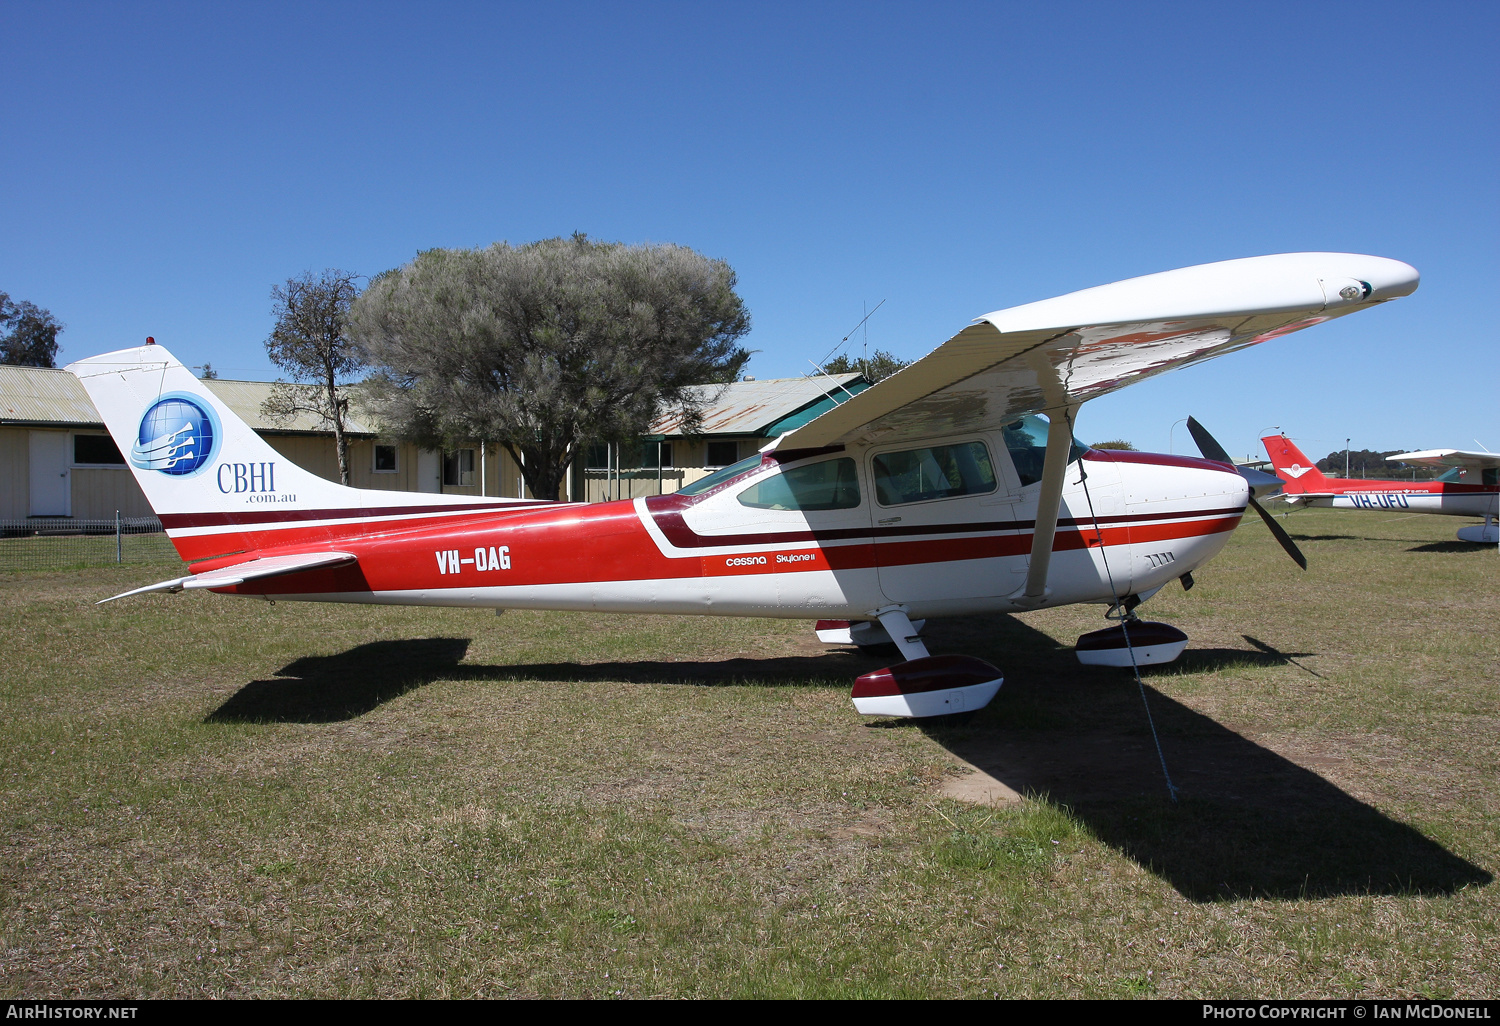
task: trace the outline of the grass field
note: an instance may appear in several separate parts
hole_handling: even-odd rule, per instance
[[[5,632],[0,667],[0,996],[26,996],[1491,996],[1500,991],[1500,556],[1451,541],[1460,520],[1306,510],[1285,521],[1312,561],[1304,575],[1250,522],[1188,592],[1168,588],[1142,611],[1181,626],[1194,640],[1180,663],[1147,671],[1146,686],[1181,802],[1169,803],[1139,694],[1129,674],[1080,668],[1068,648],[1076,634],[1103,625],[1097,606],[931,623],[930,648],[989,657],[1008,679],[989,709],[959,722],[861,721],[847,699],[853,676],[886,661],[817,645],[808,624],[774,621],[270,604],[211,595],[145,596],[97,608],[93,600],[167,575],[146,567],[0,576]]]

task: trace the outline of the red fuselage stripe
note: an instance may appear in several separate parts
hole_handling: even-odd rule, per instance
[[[760,551],[670,558],[662,553],[629,503],[609,503],[601,506],[558,508],[478,523],[444,525],[430,530],[344,540],[341,547],[358,555],[358,565],[308,571],[230,589],[241,593],[264,594],[425,591],[464,588],[542,586],[868,568],[1013,556],[1030,551],[1031,534],[1020,526],[980,525],[981,534],[957,538],[874,538],[868,529],[861,537],[824,548],[789,549],[787,536],[770,539]],[[1200,511],[1151,517],[1158,523],[1125,522],[1096,529],[1091,522],[1058,530],[1053,546],[1057,552],[1095,546],[1192,538],[1231,530],[1239,523],[1242,509]],[[504,569],[495,565],[504,547]]]

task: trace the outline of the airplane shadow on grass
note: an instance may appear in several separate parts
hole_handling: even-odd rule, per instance
[[[434,680],[454,678],[471,641],[465,638],[433,638],[371,642],[332,656],[303,656],[277,672],[277,679],[250,681],[207,717],[207,722],[333,722],[353,719]]]
[[[1071,651],[1013,617],[997,615],[932,622],[923,634],[934,652],[960,652],[990,659],[1005,670],[1007,682],[991,706],[975,714],[922,721],[872,720],[871,728],[920,729],[948,750],[1017,791],[1069,808],[1086,829],[1197,902],[1248,898],[1295,899],[1367,894],[1441,895],[1493,881],[1490,874],[1298,764],[1148,686],[1146,692],[1179,800],[1170,802],[1138,689],[1130,672],[1079,666]],[[250,682],[207,718],[215,722],[332,722],[354,718],[435,680],[677,683],[698,686],[848,686],[854,677],[894,659],[840,648],[819,655],[726,660],[492,665],[462,664],[470,639],[436,638],[373,642],[334,656],[300,658],[279,672],[279,679]],[[1145,680],[1238,666],[1296,665],[1306,653],[1286,653],[1247,635],[1251,649],[1190,650],[1178,664],[1146,669]]]
[[[1442,541],[1415,545],[1405,551],[1411,552],[1432,553],[1475,553],[1486,552],[1492,555],[1496,546],[1491,544],[1457,541]]]
[[[1159,758],[1131,671],[1082,667],[1071,652],[1013,617],[997,616],[935,623],[930,642],[945,651],[1006,652],[1007,682],[992,706],[968,719],[918,722],[919,727],[952,752],[1015,790],[1067,806],[1086,828],[1197,902],[1244,898],[1295,899],[1361,894],[1444,894],[1493,881],[1493,875],[1351,795],[1322,776],[1150,687],[1150,680],[1227,665],[1292,665],[1313,674],[1296,659],[1311,653],[1286,653],[1247,635],[1255,651],[1219,649],[1187,653],[1179,663],[1143,670],[1147,697],[1162,744]],[[1168,796],[1162,769],[1163,756],[1179,794],[1175,805]],[[1302,760],[1316,766],[1324,760],[1309,755]]]

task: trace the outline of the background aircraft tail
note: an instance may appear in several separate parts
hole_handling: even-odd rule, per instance
[[[1331,480],[1318,470],[1314,461],[1308,458],[1290,439],[1283,435],[1271,435],[1261,439],[1277,475],[1285,482],[1284,491],[1290,494],[1309,492],[1328,491]]]
[[[458,512],[465,507],[497,508],[536,503],[470,496],[358,489],[331,482],[301,467],[273,448],[161,345],[149,344],[74,362],[65,368],[79,378],[144,493],[185,560],[251,549],[330,541],[377,520],[388,521]]]

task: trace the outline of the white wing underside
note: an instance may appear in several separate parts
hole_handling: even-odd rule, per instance
[[[884,442],[1000,427],[1023,415],[1067,408],[1148,377],[1253,345],[1414,291],[1419,280],[1416,270],[1396,260],[1351,254],[1298,253],[1233,260],[1153,274],[985,315],[922,359],[781,438],[773,448],[792,449],[856,442]]]
[[[250,560],[241,564],[178,578],[131,590],[96,603],[101,604],[134,595],[158,591],[173,592],[194,589],[207,589],[237,585],[252,580],[295,573],[315,568],[335,566],[355,562],[357,556],[344,552],[320,552],[283,555]]]
[[[1500,468],[1500,454],[1446,449],[1441,449],[1395,454],[1386,458],[1388,462],[1421,465],[1455,467],[1472,470],[1495,469]]]

